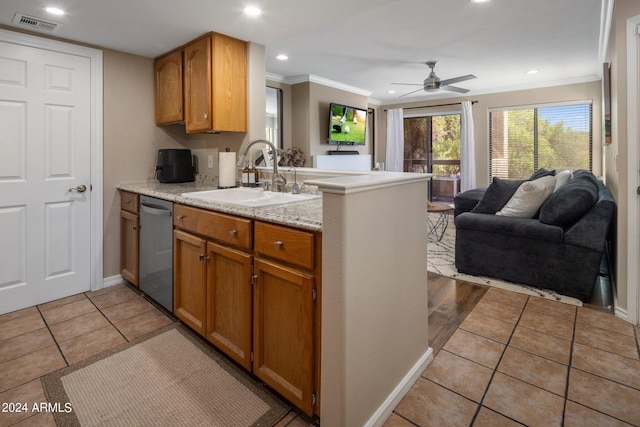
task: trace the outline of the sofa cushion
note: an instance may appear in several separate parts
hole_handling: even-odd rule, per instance
[[[455,218],[455,222],[456,230],[470,230],[481,233],[487,233],[490,235],[502,235],[509,236],[509,239],[532,239],[546,241],[553,243],[562,243],[564,233],[561,227],[545,224],[541,224],[539,220],[535,219],[512,218],[493,215],[486,215],[476,214],[468,212],[461,214]],[[488,242],[487,247],[492,246]]]
[[[516,191],[521,184],[527,181],[519,180],[506,180],[496,177],[494,177],[491,183],[485,192],[482,198],[471,212],[475,213],[494,214],[501,209],[506,204]]]
[[[556,170],[549,170],[542,168],[534,172],[529,178],[530,181],[538,179],[545,176],[555,176],[556,174]]]
[[[461,213],[471,211],[478,203],[482,198],[488,187],[482,187],[480,188],[472,189],[457,194],[454,198],[454,217]]]
[[[570,181],[572,177],[572,173],[570,169],[566,169],[556,173],[556,185],[554,191],[554,192],[561,188],[562,187]]]
[[[572,224],[581,218],[591,209],[598,199],[598,187],[597,182],[591,173],[585,174],[576,172],[573,179],[553,193],[541,207],[540,216],[540,221],[545,224],[554,225],[565,227]]]
[[[506,216],[520,218],[533,218],[547,198],[550,196],[555,188],[556,180],[555,176],[544,176],[535,180],[522,183],[511,198],[506,205],[495,214],[499,216]]]

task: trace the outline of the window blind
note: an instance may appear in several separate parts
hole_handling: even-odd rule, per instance
[[[573,170],[580,169],[592,170],[592,104],[588,103],[569,103],[558,105],[547,105],[536,107],[491,110],[489,116],[490,179],[496,176],[506,179],[526,179],[538,168],[555,169],[569,168]]]

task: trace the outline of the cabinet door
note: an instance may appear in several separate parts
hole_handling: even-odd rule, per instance
[[[121,245],[120,249],[121,253],[120,263],[121,267],[121,276],[128,281],[137,286],[139,283],[139,215],[121,209]]]
[[[213,34],[212,39],[212,100],[213,130],[224,131],[247,132],[247,69],[246,65],[247,49],[246,42],[220,34]]]
[[[199,334],[204,335],[206,303],[206,268],[205,257],[206,243],[203,239],[175,229],[174,234],[174,314]]]
[[[212,95],[211,84],[211,37],[206,37],[195,42],[185,47],[184,52],[184,87],[185,109],[185,126],[187,132],[193,132],[206,131],[212,129],[211,108],[211,99]]]
[[[177,51],[157,59],[154,64],[155,72],[156,122],[157,125],[176,123],[184,121],[183,110],[183,92],[182,51]]]
[[[225,247],[208,241],[207,246],[207,316],[206,335],[207,339],[247,369],[251,371],[251,362],[250,357],[252,341],[252,293],[251,278],[252,256],[247,253]]]
[[[312,414],[313,372],[313,305],[313,276],[263,260],[255,259],[254,266],[257,281],[254,291],[254,357],[253,370],[256,375],[297,406],[308,414]]]

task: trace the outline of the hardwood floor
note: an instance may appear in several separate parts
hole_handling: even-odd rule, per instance
[[[429,313],[428,322],[430,347],[437,353],[487,291],[489,287],[454,279],[429,272],[428,277],[428,293],[429,297],[428,306]]]

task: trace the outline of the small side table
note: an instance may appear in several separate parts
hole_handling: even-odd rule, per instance
[[[453,208],[447,204],[441,203],[436,203],[428,202],[427,211],[430,213],[438,214],[435,220],[428,215],[427,216],[428,228],[429,226],[428,237],[428,241],[441,241],[448,225],[449,213]]]

